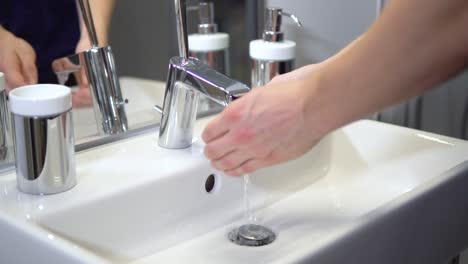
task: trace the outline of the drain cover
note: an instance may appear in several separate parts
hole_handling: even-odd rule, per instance
[[[228,237],[231,241],[239,245],[248,246],[261,246],[269,244],[275,240],[276,236],[269,228],[260,225],[252,224],[246,224],[236,228],[229,232]]]

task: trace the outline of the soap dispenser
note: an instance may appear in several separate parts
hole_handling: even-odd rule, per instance
[[[294,68],[296,53],[296,43],[289,40],[284,40],[284,34],[281,30],[282,18],[284,16],[290,17],[300,28],[302,25],[298,18],[295,15],[284,12],[281,8],[267,8],[265,15],[265,27],[263,33],[263,39],[254,40],[250,42],[249,50],[251,61],[251,82],[252,88],[265,85],[276,76],[282,74],[289,72]]]
[[[229,45],[229,34],[218,32],[218,26],[214,21],[214,4],[211,2],[200,2],[198,6],[191,8],[192,9],[198,10],[198,16],[199,22],[198,29],[198,33],[188,35],[189,50],[190,56],[198,59],[209,65],[209,66],[226,75],[229,75],[228,53]]]

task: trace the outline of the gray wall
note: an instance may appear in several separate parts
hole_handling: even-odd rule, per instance
[[[319,62],[334,54],[367,29],[375,19],[380,2],[386,2],[378,0],[346,1],[342,0],[267,0],[268,6],[280,6],[297,15],[304,23],[304,29],[297,29],[291,22],[284,25],[287,38],[297,41],[298,49],[297,66]],[[468,96],[468,71],[460,75],[421,97],[388,109],[377,116],[382,121],[407,126],[459,138],[467,138],[466,133],[462,135],[462,126],[466,121],[467,117],[465,112]]]
[[[170,57],[177,54],[177,48],[175,45],[175,23],[173,17],[173,10],[172,1],[165,0],[163,1],[141,0],[137,1],[125,0],[118,0],[116,4],[110,32],[110,44],[114,51],[118,71],[121,76],[131,76],[159,80],[165,80],[166,78],[168,61]]]
[[[298,53],[296,65],[299,67],[307,64],[319,62],[334,54],[345,46],[351,41],[364,32],[374,20],[376,15],[376,7],[375,0],[364,0],[356,1],[334,0],[267,0],[267,5],[282,7],[287,11],[298,16],[303,23],[304,28],[298,28],[287,18],[284,19],[284,30],[287,38],[297,42]]]

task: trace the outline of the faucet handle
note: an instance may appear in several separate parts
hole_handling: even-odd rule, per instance
[[[127,103],[128,105],[129,100],[127,99],[122,99],[121,101],[116,103],[116,104],[118,107],[125,106]]]
[[[162,115],[163,113],[163,108],[161,106],[157,105],[156,104],[153,108],[153,110],[157,111],[158,113]]]

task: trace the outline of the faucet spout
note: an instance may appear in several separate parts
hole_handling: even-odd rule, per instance
[[[211,68],[202,62],[194,58],[173,57],[170,61],[168,78],[166,88],[160,128],[159,145],[164,148],[177,149],[190,147],[192,143],[193,129],[197,111],[198,94],[203,94],[212,100],[224,106],[248,92],[250,88],[238,81],[224,75]]]
[[[194,58],[190,58],[186,60],[180,57],[173,57],[170,61],[170,66],[169,77],[167,87],[174,87],[174,82],[182,82],[211,99],[220,104],[225,106],[235,99],[241,96],[250,90],[250,88],[244,84],[225,75],[220,73],[199,60]]]
[[[168,76],[165,93],[163,108],[160,110],[162,115],[160,124],[159,137],[159,146],[164,148],[175,149],[189,148],[192,144],[193,130],[197,112],[198,95],[201,93],[218,103],[224,106],[228,105],[232,101],[249,91],[249,87],[216,71],[197,59],[188,57],[186,18],[186,0],[174,0],[180,57],[174,57],[170,59]],[[160,107],[155,107],[159,111]]]

